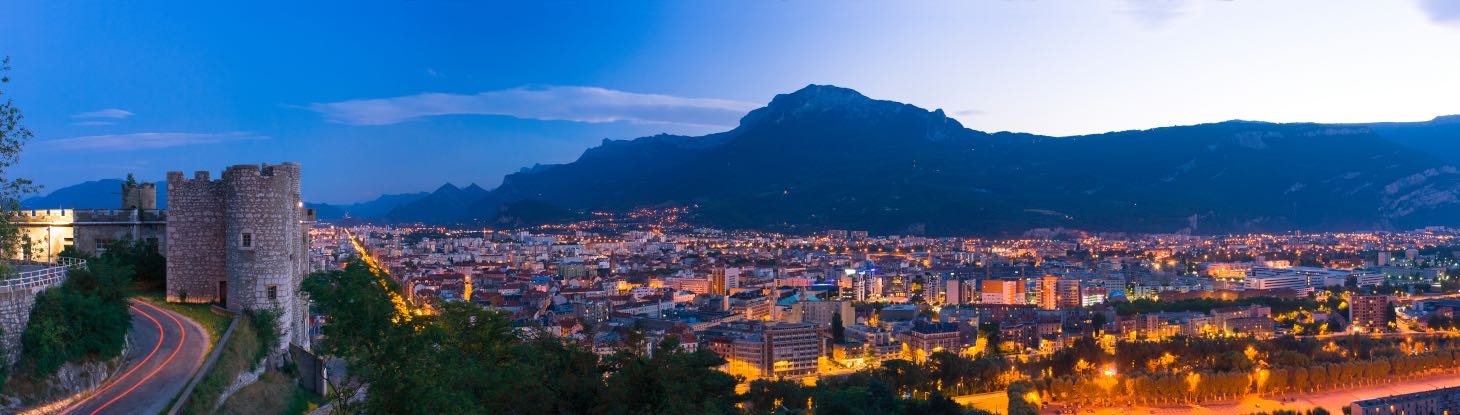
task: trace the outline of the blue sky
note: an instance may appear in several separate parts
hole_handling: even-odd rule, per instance
[[[13,82],[3,88],[24,111],[35,136],[13,173],[52,188],[134,172],[143,179],[161,179],[167,170],[219,170],[230,164],[299,161],[305,166],[305,197],[311,201],[350,202],[386,193],[429,190],[446,182],[494,187],[505,174],[535,163],[566,163],[604,138],[630,138],[658,133],[699,134],[729,129],[745,111],[812,82],[856,88],[869,96],[943,109],[973,129],[1067,135],[1235,119],[1344,122],[1421,120],[1460,112],[1460,7],[1444,0],[1344,0],[1262,1],[1180,0],[758,1],[612,2],[359,1],[355,2],[54,2],[23,0],[0,5],[0,54],[13,57]]]

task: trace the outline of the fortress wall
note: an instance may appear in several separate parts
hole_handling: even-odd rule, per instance
[[[167,301],[206,302],[224,299],[225,294],[219,291],[221,283],[227,281],[224,226],[226,220],[224,189],[222,182],[210,180],[208,171],[199,171],[190,179],[185,177],[182,172],[169,172],[167,182],[170,207],[166,218]]]

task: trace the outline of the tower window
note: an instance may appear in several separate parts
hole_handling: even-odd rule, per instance
[[[266,285],[266,295],[268,300],[274,302],[278,302],[278,287],[275,285]]]
[[[251,232],[241,232],[240,247],[247,249],[253,247],[253,236]]]

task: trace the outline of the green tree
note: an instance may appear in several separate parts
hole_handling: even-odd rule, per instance
[[[23,125],[24,117],[11,99],[5,96],[3,88],[0,88],[0,256],[7,258],[15,258],[22,240],[20,230],[11,220],[20,208],[20,198],[38,189],[28,179],[10,177],[9,170],[18,163],[22,147],[32,137],[32,133]],[[9,82],[10,57],[0,58],[0,87]],[[0,272],[4,272],[5,263],[0,262]]]
[[[825,414],[846,415],[896,414],[903,413],[905,403],[887,383],[863,373],[845,377],[824,379],[818,383],[813,394],[815,405],[814,412],[819,415]]]
[[[1107,322],[1107,317],[1103,312],[1091,313],[1091,326],[1092,330],[1097,331],[1101,330]]]
[[[673,413],[722,414],[735,413],[736,394],[734,390],[737,379],[716,369],[727,361],[709,350],[686,352],[671,338],[657,345],[650,357],[622,350],[608,362],[613,371],[606,379],[609,399],[602,402],[609,407],[604,413],[619,414],[650,414]]]
[[[845,329],[843,325],[841,313],[837,312],[832,315],[831,332],[834,342],[841,343],[845,342]]]
[[[165,287],[166,275],[166,259],[161,254],[157,241],[151,239],[139,241],[135,241],[128,239],[121,239],[112,243],[102,256],[114,258],[118,263],[131,265],[134,269],[134,275],[133,279],[141,290],[160,290]],[[73,256],[78,255],[73,251],[68,255]],[[60,256],[68,256],[65,251]]]
[[[251,325],[259,340],[260,346],[255,357],[252,361],[259,362],[271,352],[279,348],[281,341],[282,333],[280,322],[281,311],[277,309],[247,309],[243,314],[247,321]]]
[[[1000,324],[994,320],[987,322],[981,322],[978,326],[978,334],[987,340],[986,353],[997,354],[999,350],[1002,340]]]
[[[745,396],[745,409],[752,414],[761,414],[774,413],[784,409],[794,412],[800,412],[807,409],[807,403],[810,393],[797,382],[789,380],[772,380],[758,379],[751,382]]]
[[[887,383],[897,394],[905,396],[917,393],[926,380],[927,376],[925,369],[921,366],[907,360],[899,359],[890,359],[882,362],[881,366],[877,371],[877,377]]]
[[[932,392],[927,400],[912,400],[906,403],[904,414],[931,415],[964,415],[963,408],[952,399],[936,391]]]
[[[1027,382],[1021,381],[1010,385],[1007,391],[1009,401],[1007,415],[1039,415],[1039,410],[1037,404],[1028,401],[1027,396],[1036,392],[1032,385]]]
[[[58,287],[45,290],[38,294],[30,315],[28,324],[21,337],[21,352],[18,365],[26,373],[34,377],[50,376],[63,364],[86,358],[109,359],[120,355],[125,342],[125,336],[131,326],[131,316],[128,311],[127,289],[130,285],[131,267],[106,258],[90,259],[88,267],[70,271],[66,282]]]
[[[726,414],[736,412],[735,378],[715,369],[726,362],[711,351],[687,352],[672,340],[659,343],[650,353],[621,352],[605,360],[575,344],[529,329],[515,328],[506,315],[471,302],[442,303],[433,314],[417,314],[398,309],[390,294],[397,286],[356,259],[342,270],[312,274],[303,284],[317,311],[330,317],[320,329],[326,338],[315,347],[319,352],[344,359],[351,375],[370,390],[358,411],[370,413],[415,414],[491,414],[502,413],[537,414],[562,413],[617,414],[684,413]]]
[[[940,389],[957,393],[964,392],[966,381],[979,381],[973,377],[976,369],[975,362],[952,352],[943,351],[934,353],[926,360],[931,379],[936,382]]]

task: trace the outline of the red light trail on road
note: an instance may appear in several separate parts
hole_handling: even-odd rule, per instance
[[[105,392],[131,375],[147,363],[155,354],[165,340],[165,333],[159,321],[143,312],[135,306],[128,306],[134,311],[152,321],[157,328],[159,335],[159,339],[150,353],[140,362],[130,370],[89,397],[73,405],[69,408],[62,412],[62,414],[68,414],[75,408],[80,406],[90,401],[90,399]]]

